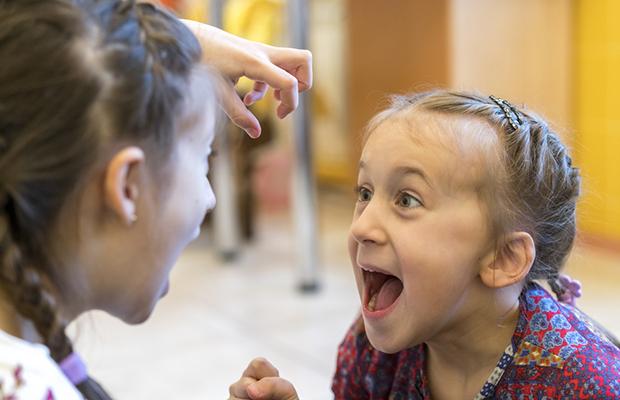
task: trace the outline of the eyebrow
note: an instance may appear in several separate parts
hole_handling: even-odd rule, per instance
[[[395,174],[401,176],[408,175],[416,175],[423,179],[423,180],[429,188],[433,188],[431,181],[422,169],[416,166],[406,165],[396,167]],[[359,170],[364,169],[365,165],[366,165],[364,161],[360,159],[359,166]]]

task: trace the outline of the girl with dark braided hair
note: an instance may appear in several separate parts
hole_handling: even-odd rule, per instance
[[[278,115],[281,119],[297,107],[297,92],[311,87],[310,53],[303,50],[277,48],[249,42],[205,25],[178,19],[153,5],[129,0],[0,0],[0,399],[110,399],[109,395],[90,377],[65,332],[66,325],[86,310],[101,309],[132,324],[147,320],[158,300],[167,292],[169,272],[182,249],[198,235],[204,215],[215,206],[215,198],[206,175],[219,106],[253,137],[261,133],[257,120],[244,106],[260,99],[269,85],[275,89],[279,100]],[[256,80],[254,90],[239,100],[233,84],[243,75]]]
[[[562,142],[542,118],[493,96],[439,90],[395,97],[390,107],[376,116],[368,126],[359,166],[358,197],[349,236],[349,250],[363,312],[340,345],[332,390],[337,400],[437,399],[620,399],[620,352],[615,338],[604,333],[576,307],[575,300],[580,294],[580,284],[560,273],[574,242],[576,230],[576,205],[580,188],[580,176]],[[242,379],[230,387],[231,400],[244,399],[297,400],[294,389],[265,359],[253,361]],[[539,283],[548,283],[549,291]]]

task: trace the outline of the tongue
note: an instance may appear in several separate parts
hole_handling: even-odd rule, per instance
[[[384,309],[388,307],[395,302],[398,297],[403,289],[402,283],[398,278],[391,277],[384,282],[378,293],[375,306],[375,310],[380,310]]]

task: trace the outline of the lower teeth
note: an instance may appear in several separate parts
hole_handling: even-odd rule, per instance
[[[377,294],[376,293],[371,296],[373,297],[371,297],[367,307],[369,311],[374,311],[375,309],[376,302],[377,298]]]

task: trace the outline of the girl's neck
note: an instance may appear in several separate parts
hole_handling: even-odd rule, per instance
[[[466,392],[469,398],[475,396],[495,367],[505,349],[510,343],[519,319],[519,311],[518,292],[516,288],[509,290],[488,291],[492,294],[487,303],[483,302],[480,307],[475,308],[462,319],[463,323],[447,332],[441,334],[426,342],[427,346],[427,359],[426,372],[429,378],[433,398],[450,398],[450,396],[441,396],[442,389],[451,386],[455,389],[455,393],[460,393],[460,399]],[[450,381],[452,385],[446,385],[446,381]],[[472,396],[468,395],[473,392]]]

